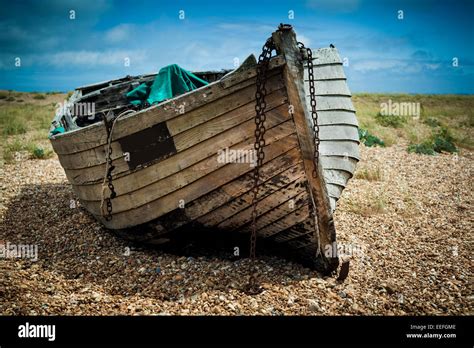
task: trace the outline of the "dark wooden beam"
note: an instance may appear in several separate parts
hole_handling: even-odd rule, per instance
[[[298,47],[295,33],[291,27],[275,31],[272,36],[278,53],[283,56],[287,64],[283,67],[283,75],[287,90],[289,103],[293,108],[293,118],[296,128],[297,135],[301,150],[303,159],[304,167],[309,185],[310,197],[317,220],[318,231],[315,231],[315,236],[319,241],[319,251],[322,255],[321,262],[328,263],[322,268],[333,269],[337,266],[337,259],[326,259],[324,256],[324,249],[326,245],[331,244],[335,241],[335,229],[328,196],[324,180],[321,163],[318,163],[316,168],[313,160],[314,156],[315,148],[312,131],[312,123],[309,110],[307,110],[304,85],[304,73],[303,58]],[[316,177],[311,173],[316,170]]]

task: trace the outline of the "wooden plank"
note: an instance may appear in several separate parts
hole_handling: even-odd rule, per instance
[[[266,226],[258,231],[258,236],[265,238],[271,237],[293,226],[306,220],[310,217],[309,210],[310,209],[308,204],[305,204],[298,209],[293,211],[277,220]]]
[[[349,96],[316,96],[316,110],[319,111],[327,110],[329,111],[340,110],[351,111],[355,112],[355,109]],[[309,97],[306,97],[306,105],[309,111],[310,109],[310,101]]]
[[[347,83],[345,79],[336,79],[332,80],[324,80],[315,82],[314,86],[315,88],[315,94],[318,96],[332,95],[347,96],[351,96],[351,93],[348,87]],[[306,95],[309,95],[309,81],[305,82],[305,87]]]
[[[218,81],[159,104],[140,111],[136,113],[122,117],[116,124],[112,140],[116,140],[127,135],[152,126],[157,123],[164,122],[180,115],[180,106],[184,105],[186,113],[209,103],[210,102],[229,95],[255,83],[256,68],[250,68],[251,72],[243,71],[235,76],[235,84],[224,86]],[[54,149],[57,154],[65,154],[83,151],[101,145],[105,145],[107,139],[104,125],[101,123],[96,123],[87,127],[54,136],[51,140]],[[282,59],[271,60],[271,69],[275,69],[273,73],[278,73],[279,69],[284,62]]]
[[[77,87],[76,90],[101,89],[100,88],[102,87],[114,85],[125,82],[129,81],[130,80],[126,77],[125,77],[117,79],[104,81],[90,84]],[[156,77],[156,73],[152,73],[150,74],[146,74],[135,76],[135,78],[139,81],[152,79],[155,75]]]
[[[173,139],[176,147],[178,151],[182,151],[192,146],[217,135],[234,127],[248,120],[253,120],[255,116],[255,108],[254,99],[252,102],[245,105],[245,106],[227,113],[198,126],[187,130],[176,135]],[[288,114],[287,99],[285,90],[280,89],[268,96],[267,107],[270,117],[273,117],[271,112],[275,109],[280,112]],[[275,88],[279,87],[283,87],[282,83],[276,84],[275,82]],[[273,89],[269,86],[268,88],[269,92]]]
[[[255,112],[254,105],[255,87],[248,87],[239,94],[232,95],[227,98],[222,98],[215,102],[171,120],[166,125],[169,133],[173,138],[177,151],[181,151],[215,135],[220,132],[230,128],[254,116]],[[64,169],[77,169],[86,168],[105,163],[106,146],[100,146],[95,148],[71,154],[63,155],[58,156]],[[274,79],[269,81],[267,102],[269,110],[283,104],[286,100],[286,96],[281,79]],[[123,157],[123,152],[119,140],[111,143],[112,149],[112,158],[115,159]],[[182,124],[188,120],[185,126]]]
[[[173,175],[157,181],[147,186],[138,189],[132,192],[119,192],[119,194],[113,201],[113,209],[114,213],[118,213],[134,209],[164,196],[196,181],[211,173],[216,171],[228,164],[220,162],[216,160],[217,156],[212,156],[200,162]],[[290,128],[285,132],[279,132],[276,134],[269,132],[267,139],[268,144],[271,144],[290,134],[293,130]],[[94,202],[81,200],[86,208],[90,207],[90,211],[94,214],[100,214],[100,202]],[[233,149],[241,149],[245,151],[249,151],[253,149],[253,143],[246,140],[246,142],[237,144]],[[242,167],[248,172],[254,169],[249,163],[237,164],[230,164],[230,165]]]
[[[307,219],[283,231],[271,236],[271,239],[278,243],[283,243],[300,238],[305,238],[302,236],[309,235],[314,235],[314,224],[309,216]]]
[[[308,195],[307,191],[301,188],[301,190],[295,191],[293,192],[293,196],[288,199],[277,206],[269,210],[259,213],[256,223],[257,231],[268,225],[282,218],[293,211],[299,209],[303,206],[309,204]],[[252,228],[251,223],[247,223],[239,228],[239,232],[246,233],[250,233]]]
[[[359,142],[359,135],[357,126],[339,125],[320,125],[319,132],[319,138],[321,141],[326,140],[332,141],[337,140],[348,140],[352,141]],[[319,122],[319,117],[318,120]]]
[[[181,199],[188,203],[235,179],[246,172],[248,168],[243,166],[231,165],[227,165],[211,173],[203,178],[183,187],[182,189],[174,192],[154,201],[130,211],[114,214],[111,221],[107,221],[101,216],[95,216],[108,228],[117,229],[124,228],[147,222],[155,219],[176,208]],[[265,158],[265,163],[278,156],[284,153],[290,148],[295,147],[297,141],[296,136],[292,135],[276,142],[265,148],[266,157]]]
[[[292,168],[273,178],[260,188],[261,193],[258,198],[258,213],[260,214],[271,209],[294,196],[295,194],[304,190],[299,183],[304,181],[304,173],[302,163]],[[223,229],[234,229],[245,224],[251,220],[253,191],[250,191],[198,220],[205,225],[212,226]]]
[[[308,233],[300,237],[286,242],[285,244],[288,248],[294,250],[299,252],[297,253],[305,253],[308,258],[315,257],[317,250],[316,246],[318,242],[316,238],[312,234]]]
[[[352,176],[352,174],[346,171],[343,171],[331,169],[324,169],[324,171],[323,171],[326,184],[336,184],[345,187],[348,181]]]
[[[330,199],[331,210],[334,212],[336,208],[337,201],[338,200],[333,197],[329,197]]]
[[[246,193],[250,192],[253,185],[253,172],[245,174],[230,182],[195,200],[188,204],[185,208],[186,216],[192,221],[224,205],[238,197]],[[263,185],[269,180],[297,164],[300,157],[298,148],[294,148],[264,164],[260,170],[260,175]],[[182,223],[174,224],[174,229],[183,225]]]
[[[163,161],[114,180],[114,186],[118,196],[114,200],[116,207],[123,200],[129,200],[131,205],[138,190],[146,197],[149,190],[160,192],[172,188],[164,183],[165,187],[157,189],[157,181],[171,176],[166,182],[174,183],[174,185],[180,185],[186,176],[195,177],[209,172],[216,168],[226,164],[218,162],[218,151],[227,148],[242,150],[251,150],[253,146],[252,130],[255,126],[253,120],[249,120],[234,128],[222,133],[217,136],[177,154]],[[267,123],[269,140],[281,138],[293,132],[292,125],[286,122],[290,118],[285,104],[268,112]],[[79,198],[86,201],[101,201],[102,184],[91,185],[73,186]],[[250,168],[249,162],[243,164]],[[116,211],[121,211],[117,207]]]
[[[285,243],[296,239],[309,234],[313,234],[313,232],[311,231],[307,231],[306,233],[302,234],[302,232],[297,229],[296,226],[300,226],[304,223],[299,223],[292,227],[273,236],[272,237],[273,240],[278,243]]]
[[[216,226],[224,220],[238,213],[251,205],[253,197],[253,190],[251,185],[248,190],[239,195],[235,195],[225,204],[203,216],[199,220],[202,224],[210,226]],[[258,195],[258,199],[260,200],[281,188],[287,186],[292,182],[301,177],[302,173],[302,167],[301,163],[297,163],[297,164],[276,175],[272,176],[271,180],[268,180],[262,183]],[[254,184],[251,181],[250,184]]]
[[[349,173],[353,174],[358,160],[353,158],[341,156],[334,156],[320,155],[320,161],[324,169],[330,169],[347,171]]]
[[[329,183],[325,186],[327,186],[328,194],[332,197],[338,199],[340,196],[344,187],[342,186]]]
[[[315,165],[313,161],[315,149],[312,139],[312,121],[306,103],[304,84],[304,77],[303,67],[300,57],[300,51],[297,45],[296,36],[293,30],[284,30],[273,33],[272,36],[278,51],[284,56],[286,63],[283,69],[283,75],[287,88],[289,103],[294,106],[294,111],[293,116],[304,163],[306,175],[309,185],[309,193],[311,209],[315,209],[315,215],[318,216],[318,225],[319,225],[317,237],[322,247],[333,242],[335,236],[335,232],[329,200],[324,182],[322,171],[322,166],[318,163]],[[336,68],[328,65],[329,69],[334,69],[329,76],[333,76]],[[328,69],[324,65],[315,69]],[[316,178],[312,175],[316,172]],[[320,74],[318,77],[324,76]]]
[[[359,152],[359,143],[355,141],[321,141],[319,147],[319,151],[321,155],[330,156],[345,156],[359,160],[360,157]]]
[[[188,112],[180,116],[167,121],[168,128],[172,136],[176,136],[176,135],[202,124],[207,124],[208,121],[214,118],[236,110],[244,105],[254,106],[255,96],[255,85],[251,85],[236,93],[208,104],[196,110],[197,112]],[[269,78],[267,88],[268,86],[268,93],[267,97],[269,103],[286,96],[286,92],[278,90],[284,87],[283,81],[281,79],[281,75],[276,75]]]
[[[183,209],[176,209],[149,223],[149,225],[153,230],[153,238],[159,238],[170,233],[175,230],[183,228],[186,225],[193,222],[198,218],[226,204],[235,198],[251,190],[253,185],[253,173],[249,172],[242,175],[235,179],[192,201]],[[260,173],[262,182],[273,181],[276,176],[294,166],[300,156],[297,147],[295,147],[262,165]]]
[[[72,169],[79,169],[88,168],[105,162],[105,158],[106,146],[101,146],[80,152],[69,154],[58,154],[58,158],[61,165],[65,170]],[[114,142],[111,144],[112,152],[112,157],[114,160],[123,157],[123,151],[119,142]]]
[[[237,84],[242,82],[250,77],[256,76],[256,66],[249,65],[247,69],[241,71],[238,69],[233,73],[226,76],[219,82],[222,87],[226,89]],[[283,56],[279,55],[272,57],[269,63],[269,70],[270,70],[284,66],[286,62]]]
[[[313,50],[312,54],[313,56],[313,64],[316,65],[321,65],[332,64],[337,63],[342,64],[342,61],[340,57],[336,48],[333,48],[328,47],[324,48],[320,48],[316,50]]]
[[[345,79],[346,77],[343,68],[342,64],[337,64],[333,65],[313,66],[313,72],[315,81]],[[304,81],[308,81],[308,73],[307,69],[304,69]]]
[[[354,111],[339,111],[328,110],[324,111],[318,111],[318,123],[320,126],[327,125],[331,125],[344,124],[349,125],[358,126],[358,122]]]
[[[208,151],[206,156],[212,155],[214,146],[218,145],[224,148],[232,145],[238,142],[243,137],[250,137],[254,126],[252,120],[245,122],[247,134],[240,131],[236,132],[229,137],[228,135],[219,135],[202,142],[187,150],[185,154],[177,153],[173,156],[160,162],[159,171],[154,163],[142,169],[142,175],[147,174],[148,182],[144,177],[141,183],[149,182],[149,180],[155,180],[157,176],[169,175],[182,169],[204,158],[204,152]],[[95,191],[98,189],[88,186],[101,186],[104,174],[105,166],[103,165],[77,170],[67,170],[65,171],[68,178],[73,185],[82,186],[81,190],[90,191]],[[120,184],[124,177],[130,174],[128,163],[122,157],[112,162],[115,167],[114,172],[114,182]],[[170,172],[170,164],[173,168]]]
[[[170,161],[179,163],[175,172],[203,158],[195,159],[203,150],[210,152],[216,144],[221,144],[223,148],[233,145],[241,139],[236,137],[249,137],[252,132],[251,128],[255,126],[250,119],[246,124],[246,129],[250,133],[237,132],[230,137],[219,135],[197,144],[191,151],[187,150],[187,153],[183,156],[180,151],[170,158],[160,161],[160,171],[156,170],[153,163],[142,169],[145,173],[149,173],[151,167],[155,168],[152,179],[161,174],[167,171]],[[105,165],[99,165],[88,168],[76,170],[66,169],[65,172],[68,179],[73,185],[80,186],[84,186],[84,190],[90,190],[95,191],[96,189],[86,187],[91,185],[100,186],[102,183],[105,169]],[[124,158],[120,157],[112,162],[115,167],[113,174],[114,182],[120,182],[122,178],[134,172],[130,170],[129,165]]]

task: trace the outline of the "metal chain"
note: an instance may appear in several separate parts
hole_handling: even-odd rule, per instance
[[[298,47],[302,50],[306,50],[307,54],[308,73],[309,87],[310,97],[311,115],[313,123],[313,134],[314,150],[314,154],[313,158],[314,168],[312,174],[315,179],[318,175],[317,171],[319,160],[319,149],[320,141],[319,134],[318,115],[316,109],[316,96],[314,82],[313,62],[312,57],[312,51],[310,48],[306,48],[302,42],[298,42]]]
[[[254,147],[257,157],[257,162],[253,172],[253,176],[252,223],[252,230],[250,248],[250,257],[255,259],[256,243],[256,227],[258,195],[260,180],[260,171],[265,155],[263,148],[265,145],[264,135],[266,131],[265,125],[266,115],[265,116],[266,103],[265,98],[267,93],[266,84],[268,65],[274,45],[272,40],[270,37],[263,47],[258,60],[256,82],[256,91],[255,96],[256,100],[255,111],[256,111],[255,122],[256,128],[254,133],[255,135],[255,142]]]
[[[107,142],[106,165],[106,172],[103,183],[102,192],[102,201],[106,206],[107,213],[103,215],[107,222],[112,219],[112,204],[111,200],[117,196],[112,180],[112,171],[116,168],[112,163],[112,150],[111,139],[115,124],[120,118],[130,113],[134,113],[141,108],[136,106],[131,105],[123,110],[118,116],[114,117],[113,111],[110,121],[108,118],[108,115],[104,115],[103,119],[107,134]],[[105,182],[110,190],[110,197],[104,198]],[[101,209],[103,214],[103,207],[101,203]]]
[[[106,176],[107,178],[107,185],[110,191],[110,196],[105,199],[106,208],[107,212],[105,216],[106,221],[112,220],[112,202],[111,200],[115,198],[117,194],[116,193],[114,188],[112,176],[112,171],[116,168],[112,163],[112,147],[110,144],[111,130],[113,122],[108,122],[106,117],[104,117],[104,122],[106,129],[107,133],[107,137],[108,151],[106,155],[106,159],[108,168]]]
[[[316,95],[314,83],[314,75],[313,66],[312,51],[310,48],[306,48],[303,43],[299,42],[297,44],[300,50],[306,50],[306,58],[303,54],[303,59],[307,61],[308,69],[308,77],[310,97],[311,115],[313,123],[312,125],[313,135],[314,150],[313,159],[313,163],[314,167],[312,173],[313,179],[318,177],[319,149],[320,142],[319,133],[318,115],[316,109]],[[315,210],[317,205],[317,197],[312,195],[314,209],[310,209],[310,213],[311,217],[314,222],[315,229],[318,231],[318,219],[317,214]],[[320,252],[320,245],[319,232],[317,232],[317,243],[318,241],[317,256],[318,256]]]
[[[258,59],[256,82],[256,90],[255,97],[256,101],[255,110],[256,111],[255,122],[256,127],[254,132],[255,138],[254,148],[256,152],[257,162],[253,172],[253,181],[252,216],[252,227],[250,241],[250,258],[255,260],[256,254],[257,227],[256,229],[257,211],[258,195],[260,183],[260,170],[264,160],[265,156],[264,150],[265,142],[264,136],[266,131],[265,124],[266,117],[265,110],[267,105],[265,99],[267,94],[266,85],[268,67],[272,52],[275,48],[272,38],[269,38],[263,46],[262,51]],[[257,283],[255,271],[250,277],[247,292],[254,294],[259,293],[261,290]]]

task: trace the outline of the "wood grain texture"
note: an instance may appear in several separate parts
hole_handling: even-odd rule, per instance
[[[345,78],[345,76],[342,64],[337,64],[333,65],[314,66],[313,69],[314,73],[315,81],[336,80]],[[305,68],[304,75],[304,80],[308,82],[308,74]]]
[[[232,216],[251,206],[253,195],[253,191],[250,189],[240,195],[235,196],[224,205],[223,205],[209,213],[199,218],[199,222],[208,226],[216,226]],[[265,197],[270,195],[281,188],[302,177],[302,165],[299,163],[276,175],[272,176],[270,180],[263,181],[257,197],[260,200]],[[254,184],[251,181],[250,184]]]
[[[335,233],[330,203],[327,193],[321,166],[318,162],[316,165],[313,161],[315,149],[313,141],[311,116],[306,105],[306,95],[303,76],[304,74],[296,39],[295,33],[291,30],[286,30],[273,33],[273,39],[277,47],[277,51],[284,56],[287,64],[283,67],[283,74],[286,84],[289,103],[294,106],[293,118],[302,154],[305,171],[309,185],[310,201],[310,209],[315,209],[314,213],[318,218],[318,228],[315,230],[314,237],[319,240],[319,245],[324,246],[332,243],[335,239]],[[312,172],[317,173],[317,177],[313,177]],[[324,65],[320,70],[325,70]],[[333,72],[328,72],[328,74],[333,74]],[[332,261],[337,263],[337,259]]]
[[[255,86],[251,85],[236,93],[230,95],[226,98],[217,100],[201,107],[180,115],[166,122],[166,126],[176,145],[178,151],[199,142],[212,136],[219,132],[220,130],[233,127],[241,119],[249,119],[254,115]],[[87,150],[58,156],[61,164],[66,169],[79,169],[91,167],[105,163],[105,158],[106,146],[104,145]],[[281,76],[276,75],[269,79],[268,88],[268,97],[269,109],[279,105],[285,102],[286,97]],[[125,137],[122,137],[112,142],[112,159],[118,159],[123,157],[123,152],[119,140]],[[146,129],[137,129],[134,134],[147,130]],[[188,144],[194,138],[194,143]],[[195,135],[200,133],[200,138]]]
[[[335,211],[337,202],[345,187],[355,171],[355,166],[359,159],[359,145],[358,124],[351,98],[351,94],[347,85],[342,63],[336,48],[328,48],[315,51],[313,63],[318,62],[319,68],[314,70],[314,74],[317,81],[316,85],[321,86],[316,90],[324,92],[316,98],[317,103],[320,144],[320,162],[322,166],[328,194],[331,211]],[[309,84],[305,80],[306,104],[310,104],[309,91]]]
[[[336,49],[335,48],[325,47],[326,48],[321,48],[312,51],[313,59],[313,65],[342,64],[342,61]]]
[[[297,194],[306,190],[299,184],[305,181],[303,167],[304,166],[298,165],[293,172],[283,173],[273,178],[277,179],[268,183],[262,188],[262,194],[259,198],[257,213],[261,214],[270,210],[289,200]],[[211,218],[215,226],[219,228],[236,230],[245,224],[251,222],[252,204],[252,193],[242,196],[237,205],[228,209],[221,209],[218,215]],[[220,215],[221,219],[215,219]]]
[[[193,201],[186,205],[185,210],[186,216],[192,221],[196,220],[215,210],[226,205],[235,200],[239,200],[241,196],[248,194],[251,190],[253,183],[253,174],[250,172],[244,174],[232,181],[219,187],[205,195]],[[262,186],[267,188],[267,181],[271,180],[275,177],[288,170],[293,168],[297,164],[300,159],[300,154],[297,147],[295,147],[266,163],[261,167],[260,176],[263,183]],[[179,222],[172,227],[177,228],[184,224]]]
[[[232,82],[221,83],[220,80],[156,105],[127,116],[125,116],[118,121],[112,139],[113,141],[127,135],[152,126],[157,123],[165,122],[180,115],[180,107],[184,106],[187,112],[207,104],[212,101],[219,99],[231,94],[251,85],[255,85],[256,68],[251,68],[247,71],[244,71],[234,76]],[[53,148],[57,154],[65,154],[78,152],[93,148],[99,145],[105,145],[107,138],[104,126],[100,123],[96,123],[87,127],[57,135],[51,138]],[[277,69],[286,63],[281,57],[276,57],[271,60],[270,65],[270,70],[279,70]]]
[[[309,219],[310,213],[310,208],[309,204],[302,204],[301,206],[287,214],[267,225],[259,230],[259,235],[265,238],[273,237],[278,233],[286,230],[300,223],[305,221]],[[308,230],[313,236],[315,231]]]
[[[307,190],[301,189],[296,190],[291,197],[277,206],[271,209],[264,211],[260,210],[256,224],[258,230],[282,218],[292,212],[300,208],[304,205],[309,204],[309,200]],[[242,233],[250,233],[252,224],[248,223],[240,227],[239,231]],[[308,233],[314,233],[314,228],[306,231]],[[279,233],[277,230],[275,233]]]
[[[123,195],[127,195],[141,189],[146,190],[151,189],[150,185],[160,180],[185,171],[188,173],[197,172],[196,176],[201,172],[208,170],[213,166],[224,165],[218,162],[218,151],[228,148],[239,150],[248,150],[252,148],[253,144],[252,130],[255,126],[252,120],[248,120],[237,126],[219,134],[205,141],[199,143],[160,162],[149,166],[141,170],[134,172],[127,176],[123,176],[114,180],[115,191],[117,192],[117,200]],[[267,125],[269,129],[269,142],[273,138],[277,139],[292,132],[291,125],[284,122],[290,119],[286,104],[283,105],[268,112],[272,117],[268,119]],[[80,199],[88,201],[99,201],[101,197],[102,184],[95,184],[93,185],[74,185],[73,188]],[[271,130],[272,128],[284,123],[286,123],[279,128]],[[278,130],[282,134],[275,134]]]
[[[155,227],[154,236],[157,240],[165,235],[197,224],[226,231],[250,232],[251,227],[253,168],[250,163],[232,163],[218,160],[218,151],[224,149],[251,152],[254,144],[254,132],[256,67],[250,64],[209,85],[121,119],[117,122],[112,143],[114,171],[113,182],[118,196],[112,200],[113,216],[111,221],[105,221],[101,213],[102,183],[105,167],[105,148],[106,136],[103,124],[97,124],[54,137],[52,143],[74,191],[84,207],[108,228],[121,229],[146,224]],[[298,255],[311,261],[315,267],[324,271],[334,270],[338,259],[326,258],[322,253],[325,246],[335,241],[335,232],[332,214],[339,198],[354,172],[359,156],[358,124],[340,57],[336,49],[326,48],[315,51],[313,57],[320,143],[319,163],[314,163],[313,122],[310,114],[307,76],[293,30],[282,30],[272,34],[279,55],[271,60],[266,99],[267,104],[265,160],[260,171],[262,183],[258,194],[257,225],[259,238],[267,238],[286,249],[293,249]],[[136,148],[141,157],[132,164],[123,157],[125,149]]]
[[[327,125],[350,125],[358,127],[358,122],[354,111],[345,111],[335,110],[337,111],[329,110],[324,111],[318,111],[318,123],[320,126]]]
[[[228,163],[220,161],[217,151],[204,159],[190,166],[162,179],[155,180],[145,186],[137,186],[143,185],[143,181],[139,177],[141,171],[135,173],[134,178],[136,182],[136,186],[128,186],[128,191],[119,191],[123,186],[114,185],[118,196],[113,200],[114,206],[114,213],[122,212],[147,203],[151,200],[157,199],[162,196],[179,189],[188,184],[228,164]],[[292,127],[284,120],[289,118],[285,110],[282,114],[278,114],[274,110],[272,120],[269,124],[267,143],[271,144],[285,137],[293,132]],[[95,190],[93,195],[86,197],[84,191],[80,192],[80,187],[75,187],[75,191],[86,206],[91,203],[91,211],[97,214],[101,211],[97,209],[97,204],[92,203],[94,201],[99,203],[101,199],[101,190]],[[236,150],[248,152],[253,150],[253,142],[251,138],[238,143],[229,148],[231,150]],[[231,163],[230,165],[242,167],[249,171],[253,168],[250,163]],[[124,185],[131,184],[131,180],[121,180]],[[156,164],[158,171],[160,168],[160,164]],[[223,133],[223,137],[231,135]]]
[[[238,164],[228,164],[196,181],[184,186],[177,190],[158,199],[134,209],[114,214],[112,221],[105,221],[102,216],[96,215],[108,228],[124,228],[141,223],[150,221],[178,207],[180,200],[188,203],[225,184],[250,171],[250,167]],[[296,146],[296,136],[292,135],[283,138],[269,145],[266,149],[266,155],[265,160],[268,161],[286,152],[290,149]],[[86,207],[89,211],[93,210],[98,212],[99,202],[85,202]],[[282,133],[286,126],[283,125],[274,127],[275,136]],[[269,130],[269,140],[272,135]]]

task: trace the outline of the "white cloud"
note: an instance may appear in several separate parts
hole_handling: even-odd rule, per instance
[[[297,40],[301,42],[306,46],[304,47],[311,47],[311,39],[308,37],[302,34],[298,34],[297,32]]]
[[[441,67],[441,63],[437,62],[429,62],[431,63],[413,61],[412,59],[391,59],[369,60],[363,60],[358,60],[352,63],[352,69],[364,73],[368,72],[387,71],[394,72],[402,74],[415,74],[420,73],[424,70],[428,70],[432,71],[437,70]]]
[[[115,43],[122,42],[127,40],[131,37],[132,31],[132,25],[128,24],[121,24],[105,32],[105,40],[110,43]]]
[[[130,64],[139,64],[145,62],[147,55],[144,50],[119,50],[97,51],[84,51],[66,51],[45,55],[40,58],[39,61],[44,64],[56,66],[102,66],[123,65],[126,57],[130,59]]]
[[[438,70],[440,68],[441,64],[437,63],[429,64],[430,63],[426,64],[425,63],[425,67],[430,70]]]
[[[364,72],[371,71],[391,69],[396,67],[400,68],[405,66],[407,64],[397,60],[360,60],[352,63],[352,68],[355,70]]]

